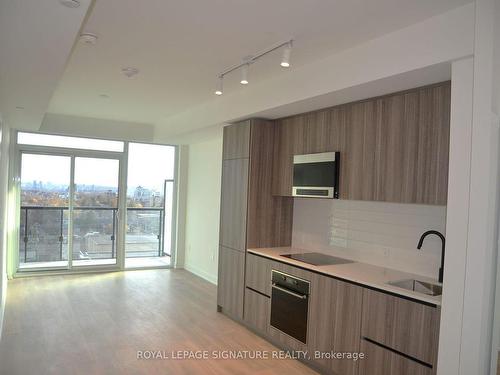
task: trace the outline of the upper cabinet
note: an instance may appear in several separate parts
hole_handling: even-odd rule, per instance
[[[344,199],[446,205],[447,191],[450,116],[450,82],[444,82],[439,84],[348,104],[282,119],[276,121],[276,146],[274,152],[274,177],[272,190],[274,195],[291,196],[292,190],[293,155],[299,154],[332,151],[341,151],[340,186],[340,198]]]
[[[250,136],[251,124],[251,120],[246,121],[229,126],[224,127],[223,132],[223,160],[232,159],[245,158],[249,158]]]

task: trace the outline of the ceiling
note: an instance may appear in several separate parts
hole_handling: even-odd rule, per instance
[[[255,0],[190,0],[176,1],[154,0],[97,0],[82,30],[99,35],[98,43],[92,46],[77,42],[47,112],[98,118],[142,122],[155,124],[166,118],[213,99],[217,74],[222,70],[240,62],[243,57],[253,54],[293,37],[292,69],[279,68],[280,52],[267,56],[250,67],[249,84],[280,74],[293,74],[294,68],[371,39],[415,23],[470,2],[465,0],[275,0],[266,2]],[[243,89],[236,73],[225,79],[225,93]],[[141,71],[135,78],[126,78],[121,72],[121,67],[137,67]]]
[[[86,14],[91,0],[80,0],[80,8],[69,8],[62,5],[56,0],[45,1],[35,0],[12,1],[0,1],[0,111],[2,116],[12,127],[35,130],[39,128],[56,86],[64,71],[67,60]]]

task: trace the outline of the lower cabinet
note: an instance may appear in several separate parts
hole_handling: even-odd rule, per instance
[[[246,286],[270,297],[271,293],[271,275],[272,261],[268,259],[251,253],[247,253],[246,262]]]
[[[218,282],[218,288],[217,303],[220,310],[226,314],[241,321],[243,318],[244,279],[245,263],[245,253],[243,252],[220,246],[219,255]]]
[[[242,283],[243,255],[236,251],[221,248],[222,262],[226,262],[229,272],[220,275],[220,283],[224,284],[223,290],[228,290],[222,297],[223,308],[224,312],[233,311],[238,315],[241,307],[237,302],[243,299],[241,294],[244,290],[244,309],[243,320],[250,327],[279,346],[288,350],[308,351],[309,356],[309,364],[326,374],[347,375],[435,375],[439,330],[440,308],[433,305],[365,287],[263,257],[247,253],[245,289],[236,286]],[[307,331],[307,339],[305,344],[275,328],[270,323],[272,294],[271,289],[271,270],[276,270],[310,282]]]
[[[311,285],[309,330],[308,341],[308,349],[316,365],[327,372],[345,375],[356,375],[358,370],[358,361],[354,361],[350,358],[343,359],[333,358],[333,353],[348,355],[353,352],[355,356],[359,351],[359,347],[361,323],[362,293],[361,287],[318,274],[314,274]]]
[[[379,344],[433,366],[437,365],[437,357],[439,333],[440,311],[437,307],[381,292],[364,288],[363,298],[362,336]]]
[[[244,315],[244,321],[253,329],[266,337],[269,331],[270,303],[270,298],[251,289],[246,288],[245,292]]]
[[[365,358],[359,361],[359,375],[430,375],[434,374],[433,370],[428,366],[394,352],[386,349],[378,345],[363,339],[361,342],[361,352],[365,353]]]

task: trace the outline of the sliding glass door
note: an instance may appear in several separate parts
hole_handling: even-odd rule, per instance
[[[46,268],[68,268],[68,252],[69,212],[71,172],[71,157],[63,156],[23,153],[21,159],[22,165],[20,187],[21,192],[20,197],[21,204],[20,211],[19,265],[20,269]]]
[[[175,263],[177,201],[177,147],[173,146],[22,132],[13,133],[14,143],[12,163],[14,175],[10,187],[13,192],[18,192],[18,232],[9,237],[13,249],[11,266],[18,265],[14,272],[97,269],[166,268]]]
[[[119,229],[118,222],[120,157],[100,157],[91,152],[62,155],[53,154],[49,155],[21,152],[21,186],[19,266],[20,270],[50,269],[57,268],[70,269],[84,266],[89,267],[117,265]]]
[[[117,249],[116,245],[117,235],[117,225],[119,173],[119,160],[84,157],[76,157],[74,163],[74,188],[72,216],[73,248],[72,254],[73,266],[87,266],[116,264]]]

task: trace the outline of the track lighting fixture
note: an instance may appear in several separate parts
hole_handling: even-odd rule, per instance
[[[217,87],[215,91],[215,94],[218,95],[222,95],[223,93],[223,76],[219,76],[218,78]]]
[[[242,72],[241,79],[240,83],[244,85],[248,84],[248,77],[249,63],[246,63],[246,64],[242,66]]]
[[[249,83],[248,78],[248,71],[251,63],[252,64],[262,57],[268,54],[281,48],[284,48],[282,57],[280,65],[286,68],[290,66],[290,58],[292,46],[293,38],[287,41],[274,46],[262,52],[252,56],[246,56],[240,64],[233,66],[221,72],[218,76],[218,80],[216,90],[213,92],[217,95],[223,95],[223,79],[226,75],[239,69],[241,69],[241,78],[240,82],[242,85],[246,85]]]
[[[290,67],[290,58],[292,47],[292,41],[290,41],[285,47],[283,51],[283,53],[282,60],[280,65],[283,67],[287,68]]]

